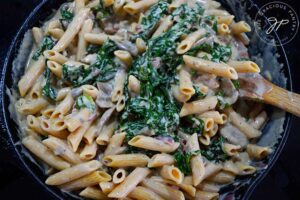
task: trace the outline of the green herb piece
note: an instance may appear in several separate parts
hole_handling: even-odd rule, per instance
[[[86,108],[93,112],[94,110],[95,112],[96,106],[96,105],[92,97],[88,95],[82,95],[78,97],[76,101],[75,107],[79,110],[83,108]]]
[[[201,44],[191,48],[186,54],[186,55],[195,56],[199,51],[203,51],[207,53],[212,54],[214,49],[212,48],[214,47],[206,43],[202,43],[204,44]]]
[[[215,94],[216,98],[217,96],[218,101],[218,105],[220,109],[224,109],[230,107],[230,104],[226,101],[224,97],[225,97],[225,95],[224,91],[220,90],[221,91],[217,91]]]
[[[96,17],[97,20],[101,20],[101,19],[109,17],[113,12],[111,5],[110,7],[105,7],[104,5],[104,1],[102,0],[100,0],[98,5],[94,7],[91,8],[92,11]]]
[[[207,94],[202,93],[200,90],[200,88],[194,85],[193,84],[194,91],[195,89],[195,94],[191,97],[190,101],[199,100],[197,99],[202,99],[207,96],[205,95]]]
[[[90,54],[98,53],[101,47],[102,46],[91,44],[89,44],[87,48],[87,53]]]
[[[33,55],[32,58],[34,60],[38,60],[38,59],[42,54],[45,50],[49,50],[53,48],[55,44],[54,40],[49,36],[45,36],[42,41],[40,46]]]
[[[191,173],[190,161],[192,157],[192,156],[197,155],[201,152],[200,151],[190,152],[183,152],[179,147],[173,155],[175,160],[175,164],[180,170],[180,171],[186,175]]]
[[[213,52],[212,53],[212,61],[217,62],[227,62],[230,58],[232,54],[231,48],[230,46],[226,46],[215,43]]]
[[[164,1],[159,1],[158,3],[153,5],[147,12],[143,17],[141,21],[141,27],[143,31],[139,34],[133,37],[136,38],[141,38],[145,40],[149,37],[150,34],[153,30],[159,21],[163,16],[163,15],[167,13],[168,9],[168,3]]]
[[[54,101],[55,101],[57,93],[55,89],[51,86],[51,82],[52,82],[51,80],[52,74],[49,68],[47,67],[44,72],[45,82],[45,83],[42,89],[42,95]]]
[[[113,53],[116,49],[117,51],[117,47],[113,41],[109,40],[107,40],[102,46],[98,53],[97,59],[96,63],[95,63],[87,68],[83,66],[76,67],[65,65],[63,67],[63,79],[72,83],[73,86],[80,86],[86,84],[93,84],[96,82],[105,82],[113,78],[114,77],[117,70],[117,66],[113,59],[114,56]]]
[[[74,15],[73,13],[69,11],[67,7],[62,7],[64,8],[60,9],[61,18],[59,19],[62,21],[71,22],[74,16]]]
[[[206,148],[202,148],[201,153],[202,156],[206,157],[209,161],[222,162],[226,161],[230,157],[224,152],[223,147],[224,140],[225,140],[223,136],[222,136],[217,139],[214,139],[212,140],[210,145]]]
[[[231,80],[231,81],[233,84],[236,90],[237,88],[237,90],[240,89],[240,84],[239,80]]]
[[[204,121],[195,117],[191,116],[186,116],[188,117],[181,118],[180,123],[180,130],[184,132],[185,133],[192,135],[192,134],[197,133],[197,135],[201,135],[203,133],[204,125]]]

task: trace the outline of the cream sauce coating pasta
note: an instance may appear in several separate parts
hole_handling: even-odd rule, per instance
[[[218,2],[209,0],[205,1],[190,0],[186,1],[122,1],[116,10],[114,6],[120,1],[109,0],[91,1],[80,0],[63,4],[53,17],[42,28],[33,27],[36,41],[32,52],[28,57],[28,65],[19,82],[19,97],[14,105],[20,120],[35,117],[38,122],[47,121],[47,124],[37,124],[33,127],[20,123],[28,132],[36,134],[43,151],[47,151],[51,158],[43,157],[29,142],[24,145],[32,154],[48,164],[54,164],[48,160],[54,157],[65,164],[58,173],[50,176],[58,187],[75,183],[80,190],[73,193],[80,194],[93,189],[94,195],[102,198],[117,197],[121,198],[146,196],[152,193],[159,199],[184,199],[187,191],[190,200],[203,196],[214,199],[220,195],[206,190],[200,185],[208,180],[213,184],[226,185],[229,181],[223,181],[224,177],[230,173],[230,183],[238,176],[250,175],[256,171],[255,166],[251,166],[250,157],[256,159],[265,158],[271,151],[265,151],[263,156],[256,156],[258,147],[250,149],[254,138],[260,137],[260,127],[252,125],[259,113],[254,116],[249,113],[238,114],[237,104],[242,101],[249,106],[256,107],[256,103],[240,99],[240,79],[249,76],[259,76],[256,72],[241,75],[237,72],[250,72],[242,66],[229,66],[237,61],[249,60],[246,46],[240,38],[245,38],[248,29],[239,30],[238,24],[249,26],[246,22],[238,22],[230,15],[230,20],[226,20],[229,30],[224,34],[218,29],[228,17],[228,12],[223,10]],[[91,176],[100,169],[112,177],[117,170],[124,170],[124,174],[128,174],[122,183],[108,193],[97,187],[105,180]],[[208,112],[228,117],[223,124],[218,117],[209,118],[214,129],[213,135],[206,126]],[[168,161],[157,159],[155,165],[148,164],[154,155],[165,155]],[[57,136],[59,131],[60,136],[54,148],[50,148],[46,141]],[[120,159],[112,168],[107,161],[107,157]],[[171,21],[162,30],[157,31],[162,22],[161,18]],[[52,116],[43,115],[44,111],[50,108],[55,111]],[[62,96],[56,97],[63,88],[71,88]],[[38,100],[30,97],[33,92],[42,95]],[[233,154],[227,149],[235,145],[239,147]],[[188,142],[190,138],[198,148],[190,148]],[[258,98],[260,94],[269,88],[257,88]],[[100,145],[97,139],[106,136],[105,143]],[[189,46],[183,51],[177,51],[186,42]],[[41,87],[33,87],[36,80],[41,80]],[[32,139],[32,135],[24,134],[25,142]],[[59,37],[49,30],[54,28],[60,33]],[[260,124],[264,124],[268,117],[264,115]],[[43,39],[36,39],[36,29]],[[94,92],[87,92],[86,86],[92,87]],[[202,178],[196,177],[198,166]],[[190,183],[184,183],[185,177],[191,178]],[[201,166],[190,161],[201,160]],[[173,88],[185,88],[178,90],[175,97]],[[93,162],[97,164],[87,167],[81,167]],[[222,167],[222,163],[230,163],[230,166]],[[250,159],[239,159],[246,154]],[[92,128],[94,134],[85,134]],[[180,102],[179,97],[189,95]],[[122,97],[122,110],[118,103]],[[88,116],[81,116],[84,109]],[[159,191],[158,184],[165,191]],[[145,46],[141,50],[141,40]],[[236,113],[233,118],[229,113]]]

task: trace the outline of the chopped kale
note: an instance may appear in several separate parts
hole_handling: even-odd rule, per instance
[[[203,120],[197,118],[192,116],[186,116],[188,117],[181,118],[180,121],[180,130],[184,132],[184,133],[191,134],[197,133],[197,135],[201,135],[203,132],[204,127],[204,123]]]
[[[72,83],[73,86],[80,86],[86,84],[93,84],[96,82],[104,82],[109,80],[113,78],[114,77],[117,70],[117,66],[113,59],[114,56],[113,53],[116,49],[117,51],[117,47],[113,41],[109,40],[107,40],[102,46],[98,53],[97,59],[96,63],[95,63],[87,68],[83,67],[85,66],[74,67],[66,65],[63,66],[63,79]]]
[[[42,54],[45,50],[49,50],[53,48],[55,44],[54,40],[49,36],[45,36],[42,41],[40,46],[35,52],[32,57],[33,60],[38,60],[38,59]]]
[[[217,62],[227,62],[230,58],[232,54],[231,48],[230,46],[226,46],[215,43],[214,45],[214,49],[212,53],[212,61]]]
[[[200,51],[202,51],[212,54],[214,49],[212,48],[214,47],[206,43],[202,43],[204,44],[201,44],[191,48],[186,54],[187,55],[194,56]]]
[[[215,93],[215,94],[218,100],[218,106],[220,109],[224,109],[230,107],[230,104],[226,101],[224,97],[225,97],[224,91],[220,90]]]
[[[194,85],[193,87],[195,91],[195,94],[193,95],[189,101],[194,101],[195,100],[202,99],[207,96],[205,95],[207,94],[202,93],[199,88],[200,87],[198,87]]]
[[[98,5],[94,7],[91,8],[91,9],[93,13],[96,17],[97,20],[101,20],[101,19],[109,17],[113,12],[111,5],[110,7],[105,7],[104,5],[104,1],[102,0],[100,0]]]
[[[83,108],[86,108],[93,112],[94,110],[95,112],[96,106],[96,105],[94,101],[91,96],[87,95],[82,95],[78,97],[76,101],[75,107],[79,110]]]
[[[101,47],[99,45],[89,44],[87,48],[87,53],[90,54],[98,53]]]
[[[210,145],[206,148],[202,148],[201,151],[201,155],[205,157],[210,161],[223,162],[225,161],[230,157],[224,152],[223,147],[224,140],[225,140],[223,136],[219,136],[221,137],[212,140]]]
[[[201,152],[198,151],[194,152],[184,152],[180,149],[182,148],[178,148],[176,152],[173,155],[175,160],[175,164],[180,170],[180,171],[186,175],[191,173],[190,161],[192,157],[192,156],[197,155]]]
[[[63,7],[60,11],[61,16],[60,20],[62,21],[71,22],[74,16],[74,15],[73,13],[69,11],[67,7]]]
[[[53,77],[52,73],[48,67],[47,67],[44,72],[45,82],[45,83],[42,89],[42,95],[50,99],[51,100],[55,100],[56,98],[57,93],[54,87],[53,88],[51,84],[52,82],[52,75]]]
[[[233,84],[236,90],[237,88],[237,90],[240,89],[240,84],[239,80],[231,80],[231,81]]]
[[[168,3],[164,1],[159,1],[158,3],[153,5],[142,18],[141,23],[142,32],[137,35],[134,36],[134,38],[140,38],[144,39],[144,40],[148,38],[151,32],[152,32],[159,21],[163,16],[163,15],[167,13],[168,9]]]

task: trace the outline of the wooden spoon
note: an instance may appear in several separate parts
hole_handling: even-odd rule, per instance
[[[282,109],[299,117],[300,117],[300,95],[289,91],[279,87],[270,82],[265,79],[259,74],[239,74],[240,86],[240,96],[252,99],[261,100],[265,101],[263,103],[269,104]]]

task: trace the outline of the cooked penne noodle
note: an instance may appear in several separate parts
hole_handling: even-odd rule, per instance
[[[117,124],[117,123],[118,122],[114,121],[106,125],[104,125],[104,126],[99,134],[99,135],[96,140],[97,144],[102,145],[108,145],[109,142],[116,128]]]
[[[165,32],[173,25],[172,17],[170,15],[165,17],[161,20],[161,22],[158,27],[155,31],[152,36],[152,38],[156,37]]]
[[[59,170],[63,170],[69,168],[70,166],[70,164],[57,156],[54,155],[48,148],[35,138],[31,136],[26,136],[28,137],[23,138],[22,143],[27,149],[40,159],[50,166],[54,168]]]
[[[133,59],[131,55],[128,51],[120,50],[116,50],[118,51],[114,51],[114,55],[119,59],[128,67],[130,67],[132,65],[132,61]]]
[[[93,172],[97,170],[101,165],[99,161],[93,160],[88,162],[75,165],[69,168],[65,169],[50,176],[49,176],[45,182],[46,184],[51,185],[61,185],[65,183],[70,182],[76,179],[80,178]]]
[[[61,89],[57,92],[56,101],[60,101],[64,99],[67,95],[68,94],[70,93],[71,89],[72,88],[66,87]]]
[[[184,103],[180,111],[180,117],[183,117],[189,115],[196,114],[200,114],[213,109],[216,107],[218,101],[216,97],[212,96],[208,97],[207,97],[204,99],[193,101],[188,103]]]
[[[163,167],[165,165],[173,165],[175,162],[174,157],[168,154],[162,153],[160,154],[155,154],[148,162],[147,168],[148,167],[150,168],[155,167]]]
[[[99,185],[100,187],[102,192],[107,195],[108,194],[117,186],[112,182],[100,182]]]
[[[42,29],[37,27],[33,27],[32,29],[32,33],[34,40],[37,45],[40,44],[41,40],[42,42],[43,37],[44,33],[43,35],[43,31]]]
[[[69,25],[66,31],[53,48],[53,50],[60,52],[64,51],[67,48],[78,33],[80,30],[84,22],[88,16],[90,9],[86,8],[82,9],[75,15],[75,16],[72,21]]]
[[[63,55],[57,51],[53,50],[46,50],[45,52],[44,50],[43,56],[44,54],[45,58],[51,61],[57,62],[58,63],[62,65],[68,61],[68,58]]]
[[[64,117],[64,121],[67,127],[67,128],[70,132],[74,132],[76,130],[80,127],[81,127],[84,122],[87,121],[88,121],[90,113],[89,110],[84,108],[85,109],[81,109],[79,112],[75,113],[72,113]]]
[[[84,85],[80,88],[82,88],[83,95],[91,96],[95,101],[97,97],[100,93],[100,92],[95,86],[91,85]]]
[[[42,97],[34,100],[26,100],[22,98],[17,101],[15,105],[16,106],[16,110],[20,113],[24,115],[33,115],[39,112],[49,104],[49,102]]]
[[[227,143],[224,143],[223,146],[223,150],[227,155],[232,156],[236,155],[241,150],[241,146],[239,145],[235,145]]]
[[[130,14],[133,15],[144,10],[145,9],[146,9],[156,3],[157,3],[158,0],[142,0],[135,2],[136,1],[132,1],[125,5],[124,8],[125,11]]]
[[[190,73],[185,68],[181,68],[179,72],[179,88],[181,93],[188,96],[191,96],[195,94],[195,90],[192,82]]]
[[[168,180],[174,181],[174,182],[178,184],[182,183],[184,176],[178,168],[173,166],[164,165],[161,169],[160,174],[162,177]]]
[[[252,174],[256,172],[256,168],[247,164],[245,164],[241,162],[237,162],[235,163],[238,169],[239,169],[239,174],[237,174],[242,176],[244,175],[248,175]]]
[[[54,137],[48,137],[48,138],[42,141],[42,143],[48,147],[56,155],[61,157],[68,162],[72,164],[77,164],[82,163],[82,161],[79,156],[70,149],[65,141],[61,139]]]
[[[101,182],[106,182],[111,180],[111,176],[107,173],[103,171],[96,171],[73,181],[69,182],[66,183],[60,186],[61,189],[65,191],[72,191],[87,187],[94,186],[100,183]]]
[[[123,95],[124,86],[126,78],[126,72],[123,70],[118,70],[117,75],[116,73],[114,87],[112,92],[111,97],[112,102],[117,102],[119,98]]]
[[[121,112],[125,107],[126,102],[126,98],[125,95],[121,95],[123,96],[120,96],[116,104],[116,110],[117,112]]]
[[[93,123],[84,134],[83,138],[82,138],[84,142],[88,144],[92,144],[95,139],[97,135],[97,127],[95,123]]]
[[[135,76],[131,75],[129,75],[128,80],[128,87],[129,91],[133,92],[137,94],[141,93],[140,92],[140,82]]]
[[[135,168],[125,179],[122,183],[116,186],[113,190],[113,191],[108,194],[108,197],[113,198],[122,198],[126,197],[129,193],[133,191],[139,183],[149,175],[151,171],[149,169],[145,168]]]
[[[154,138],[146,136],[138,135],[140,136],[136,136],[129,141],[128,144],[135,147],[156,151],[164,153],[169,153],[174,151],[179,147],[179,143],[178,142],[174,142],[171,144],[164,143],[164,142]]]
[[[128,196],[131,198],[139,200],[162,200],[164,199],[157,194],[151,190],[141,186],[137,186]]]
[[[122,145],[125,138],[125,132],[124,132],[117,134],[113,135],[109,142],[109,143],[104,153],[105,157],[107,155],[113,155],[117,153],[119,149]]]
[[[111,167],[143,167],[147,165],[149,160],[149,157],[143,154],[122,154],[118,155],[110,155],[106,156],[103,158],[103,162],[106,166]]]
[[[207,162],[205,166],[205,173],[203,177],[203,181],[204,180],[213,175],[217,173],[221,170],[222,170],[222,167],[220,165],[212,163],[213,162]]]
[[[153,191],[160,196],[165,199],[180,200],[184,200],[184,196],[182,192],[178,190],[164,184],[156,181],[154,181],[150,179],[144,179],[142,182],[142,186],[148,188]]]
[[[229,25],[233,22],[234,16],[232,15],[218,15],[220,16],[216,16],[216,17],[218,24],[225,24]]]
[[[200,189],[201,191],[210,192],[218,193],[220,189],[221,186],[212,182],[206,181],[204,182],[202,182],[199,186],[198,184],[197,189]]]
[[[95,187],[88,187],[86,188],[79,193],[79,195],[85,198],[87,198],[97,200],[109,200],[109,199],[102,191]]]
[[[69,134],[69,133],[66,129],[66,124],[65,124],[63,119],[57,119],[53,120],[42,118],[40,118],[41,126],[42,130],[48,133],[49,135],[63,139],[65,139]]]
[[[84,148],[83,149],[80,154],[80,157],[81,159],[86,161],[89,160],[93,159],[96,155],[98,148],[98,146],[96,142],[91,143],[93,144],[85,144]]]
[[[41,122],[39,118],[34,116],[35,115],[27,115],[26,123],[28,127],[37,133],[45,136],[49,135],[46,133],[48,132],[46,132],[41,128],[40,124]]]
[[[230,34],[230,29],[228,25],[224,23],[221,23],[223,24],[219,24],[217,27],[217,30],[218,34],[223,36],[229,34]]]
[[[221,171],[209,177],[208,180],[213,182],[221,184],[225,184],[232,183],[234,180],[235,179],[235,175],[229,172]]]
[[[113,176],[112,181],[114,184],[118,184],[122,183],[125,179],[127,175],[127,172],[123,169],[118,169],[114,172]]]
[[[47,61],[47,66],[51,71],[51,72],[57,76],[58,78],[62,78],[62,65],[61,65],[58,63],[54,61]]]
[[[54,29],[49,29],[48,32],[52,37],[59,40],[64,34],[65,32],[60,28],[52,28]]]
[[[85,6],[85,0],[75,0],[75,12],[76,14],[80,12],[79,11],[83,9]]]
[[[53,119],[61,118],[62,117],[71,109],[74,102],[74,100],[72,96],[71,91],[57,106],[54,112],[53,113],[50,118]]]
[[[224,115],[222,112],[222,114],[217,111],[208,111],[199,115],[196,116],[199,118],[212,118],[214,122],[215,123],[219,124],[223,124],[227,121],[227,117],[225,113]]]
[[[89,121],[84,122],[81,127],[76,130],[76,131],[71,133],[68,137],[68,139],[67,137],[68,143],[71,147],[74,152],[76,152],[83,137],[85,133],[91,125],[93,122],[93,120],[89,120]]]
[[[45,68],[45,61],[44,57],[41,56],[38,60],[33,62],[29,68],[27,69],[25,73],[22,77],[18,83],[19,92],[22,98],[23,97],[24,97],[30,89],[34,84],[38,78],[43,72]]]
[[[256,160],[261,160],[263,159],[271,153],[271,149],[268,147],[264,147],[256,145],[250,144],[248,144],[247,147],[247,152],[251,158],[258,159]]]
[[[137,38],[136,41],[136,43],[135,43],[139,53],[141,53],[145,52],[147,47],[146,48],[146,44],[144,40],[140,38]]]
[[[239,73],[259,73],[260,71],[260,69],[257,64],[251,61],[236,61],[230,60],[227,64],[232,67]]]
[[[93,21],[92,19],[88,19],[86,20],[85,20],[81,29],[78,35],[77,56],[76,54],[76,56],[77,60],[81,60],[86,53],[86,49],[88,44],[87,43],[84,37],[85,34],[91,32],[93,28]],[[82,7],[78,8],[77,7],[75,8],[79,10],[78,11],[82,9]],[[82,1],[84,0],[80,0],[78,1]],[[84,6],[84,3],[83,4]]]
[[[217,76],[223,77],[235,80],[238,79],[238,75],[235,69],[224,63],[217,63],[199,58],[194,57],[186,55],[184,55],[183,57],[184,63],[185,61],[186,66],[199,72],[213,74]]]
[[[243,132],[248,139],[255,138],[256,138],[262,135],[261,131],[258,130],[253,127],[249,124],[237,113],[232,109],[230,108],[228,109],[226,109],[226,114],[227,114],[230,121],[239,129]]]
[[[179,54],[183,54],[185,53],[192,48],[193,44],[202,37],[203,37],[206,32],[206,30],[202,28],[190,34],[182,41],[181,42],[178,46],[176,52]]]
[[[231,26],[231,30],[232,34],[238,35],[239,34],[247,32],[251,32],[251,28],[249,24],[248,24],[244,21],[239,21],[241,22],[233,23]]]
[[[172,91],[172,93],[176,100],[183,103],[188,101],[191,97],[191,95],[186,95],[182,93],[181,94],[180,87],[176,85],[172,85],[171,89]]]

